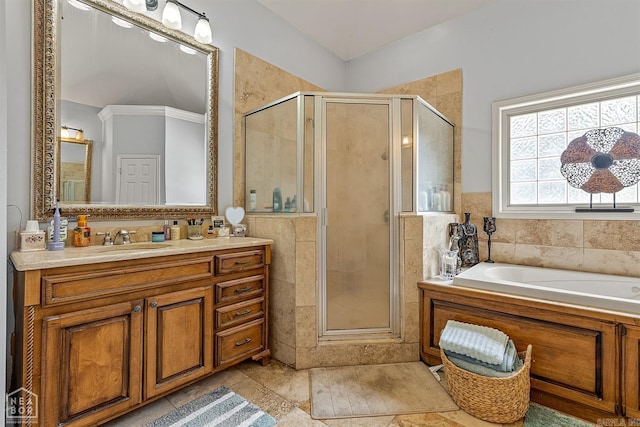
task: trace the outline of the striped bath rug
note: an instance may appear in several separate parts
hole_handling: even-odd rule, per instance
[[[223,386],[170,412],[148,424],[146,427],[199,427],[208,426],[231,427],[269,427],[276,424],[276,420],[256,406],[226,387]]]

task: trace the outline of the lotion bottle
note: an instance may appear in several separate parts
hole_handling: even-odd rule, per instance
[[[74,230],[74,246],[79,247],[86,247],[91,245],[91,229],[87,224],[86,215],[78,215],[78,221],[77,226]]]
[[[282,203],[282,198],[280,190],[277,186],[273,192],[273,212],[278,212],[282,211],[283,208]]]
[[[180,227],[177,220],[174,220],[173,225],[170,230],[170,236],[171,240],[180,240],[181,236]]]

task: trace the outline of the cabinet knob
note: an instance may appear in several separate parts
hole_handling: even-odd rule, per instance
[[[156,303],[155,301],[150,304],[150,305],[152,308],[156,308],[158,306],[157,301]]]
[[[135,306],[133,310],[135,312],[139,312],[141,311],[141,307],[139,306]]]

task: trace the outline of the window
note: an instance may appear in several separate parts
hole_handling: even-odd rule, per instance
[[[509,218],[621,219],[640,218],[640,189],[637,184],[623,189],[615,195],[616,206],[622,205],[636,208],[637,213],[574,213],[577,206],[588,206],[591,200],[594,207],[601,206],[612,207],[613,194],[601,193],[592,195],[582,190],[569,185],[561,172],[561,156],[571,141],[594,129],[616,127],[628,132],[639,133],[640,127],[640,73],[608,81],[493,103],[493,216]]]

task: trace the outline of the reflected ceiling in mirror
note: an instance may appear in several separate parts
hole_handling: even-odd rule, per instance
[[[79,0],[89,10],[83,10],[70,6],[67,0],[34,0],[34,195],[34,218],[47,219],[60,193],[55,167],[57,154],[55,145],[61,124],[84,129],[85,137],[94,140],[90,204],[61,203],[65,215],[90,214],[95,219],[166,218],[216,213],[217,116],[217,48],[197,42],[189,35],[163,27],[159,22],[146,16],[130,12],[112,0]],[[120,159],[124,157],[144,156],[157,158],[157,199],[125,198],[120,195]],[[181,188],[188,188],[192,194],[186,197]],[[187,144],[187,136],[192,134],[195,142]],[[187,146],[191,146],[190,155],[185,155]],[[186,174],[190,178],[180,183]]]

